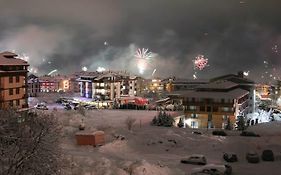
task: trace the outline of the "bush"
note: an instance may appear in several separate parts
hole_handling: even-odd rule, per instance
[[[222,136],[227,136],[227,135],[224,131],[218,130],[216,130],[212,132],[213,135]]]
[[[129,117],[125,120],[125,123],[127,127],[128,130],[131,131],[133,126],[136,121],[136,119]]]
[[[260,135],[253,133],[255,132],[243,131],[240,135],[240,136],[253,137],[260,137]]]
[[[165,111],[160,111],[158,114],[158,116],[153,118],[152,123],[151,121],[151,125],[160,126],[168,127],[172,127],[174,122],[175,122],[175,121],[171,115],[166,113]]]

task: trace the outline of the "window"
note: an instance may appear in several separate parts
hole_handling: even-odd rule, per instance
[[[198,128],[198,122],[196,121],[191,121],[191,128]]]
[[[16,76],[16,82],[18,83],[20,81],[20,77],[18,76]]]
[[[10,76],[9,79],[9,83],[13,83],[13,76]]]
[[[16,100],[16,106],[19,106],[20,104],[20,100]]]
[[[211,106],[207,106],[207,112],[211,112],[211,108],[212,110]]]
[[[191,102],[195,102],[195,98],[190,99],[193,101]]]
[[[9,106],[12,107],[13,107],[13,100],[9,101]]]
[[[9,89],[9,95],[13,95],[13,89]]]
[[[226,115],[221,116],[223,117],[223,120],[227,120],[229,117]]]
[[[191,118],[198,118],[198,114],[191,114]]]
[[[20,88],[16,88],[16,94],[19,94],[20,92]]]
[[[205,112],[205,106],[200,106],[200,111]]]
[[[214,106],[213,108],[213,112],[218,112],[218,106]]]
[[[228,112],[231,111],[231,108],[227,107],[222,107],[222,111],[224,112]]]
[[[221,103],[225,103],[225,99],[221,99]]]
[[[196,106],[189,106],[189,110],[194,111],[196,111]]]

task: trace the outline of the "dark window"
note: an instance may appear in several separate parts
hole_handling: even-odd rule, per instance
[[[13,95],[13,89],[9,89],[9,95]]]
[[[214,106],[213,108],[213,112],[218,112],[218,106]]]
[[[221,103],[225,103],[225,99],[221,99]]]
[[[16,76],[16,82],[19,82],[20,81],[20,77],[18,76]]]
[[[16,105],[19,106],[20,104],[20,100],[16,100]]]
[[[195,98],[192,98],[192,102],[195,102]]]
[[[18,87],[16,90],[16,94],[19,94],[20,93],[20,89]]]
[[[11,101],[13,100],[9,101],[9,106],[12,107],[13,105],[13,101]]]
[[[211,112],[211,108],[212,110],[211,106],[207,106],[207,112]]]
[[[200,111],[205,112],[205,106],[200,106]]]
[[[9,83],[13,83],[13,76],[10,76],[9,79]]]

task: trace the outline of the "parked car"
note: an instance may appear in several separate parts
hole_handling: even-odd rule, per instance
[[[226,132],[221,130],[215,130],[211,133],[214,135],[221,136],[227,136]]]
[[[241,131],[243,132],[239,135],[241,136],[254,137],[259,137],[261,136],[253,132],[247,131]]]
[[[43,110],[48,110],[48,108],[45,103],[38,103],[35,107],[36,109]]]
[[[264,150],[262,153],[262,160],[265,161],[274,161],[274,155],[272,150]]]
[[[65,110],[71,110],[72,108],[70,104],[66,104],[64,107]]]
[[[260,159],[258,154],[255,152],[253,151],[249,151],[251,152],[246,153],[246,158],[249,163],[259,163]]]
[[[192,131],[192,134],[201,135],[202,135],[202,132],[198,131]]]
[[[96,109],[98,108],[94,105],[85,105],[84,108],[88,110],[91,110]]]
[[[224,164],[209,164],[198,168],[194,168],[192,171],[191,175],[197,175],[201,174],[201,175],[205,173],[205,174],[214,175],[231,175],[232,173],[232,167],[230,165]]]
[[[181,163],[188,164],[193,164],[202,165],[206,165],[207,163],[207,161],[204,155],[194,154],[192,155],[191,155],[186,158],[181,159]]]
[[[237,162],[238,160],[237,155],[234,153],[224,153],[223,155],[223,159],[227,162]]]

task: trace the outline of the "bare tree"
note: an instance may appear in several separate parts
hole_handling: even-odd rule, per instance
[[[125,121],[125,123],[129,131],[131,131],[133,126],[136,121],[137,120],[131,117],[128,117]]]
[[[61,130],[54,116],[41,113],[30,112],[18,113],[13,110],[9,110],[5,111],[0,111],[0,174],[11,175],[17,175],[24,174],[33,175],[38,174],[42,175],[61,174],[61,165],[62,159],[58,141],[60,136]]]

